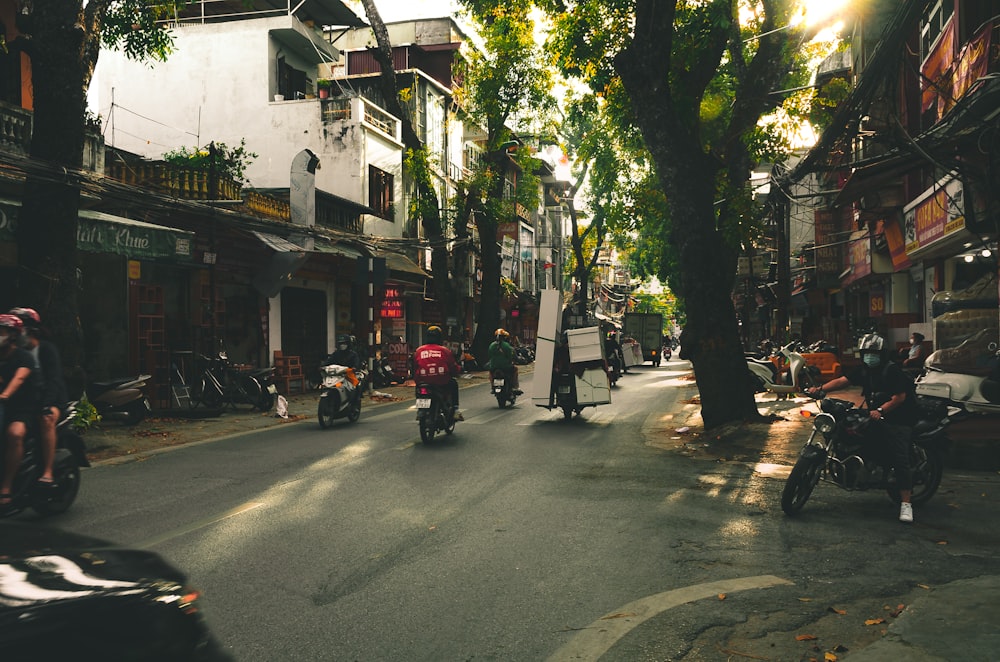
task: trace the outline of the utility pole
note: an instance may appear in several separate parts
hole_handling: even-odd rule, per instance
[[[790,276],[790,248],[789,235],[790,201],[781,188],[776,186],[771,189],[774,193],[772,210],[776,227],[777,251],[777,264],[776,275],[777,279],[776,304],[776,312],[773,332],[781,345],[789,340],[789,316],[791,281]]]

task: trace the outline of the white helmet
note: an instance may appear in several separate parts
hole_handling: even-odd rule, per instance
[[[884,347],[884,340],[878,333],[868,333],[861,338],[859,342],[858,348],[860,352],[882,352]]]

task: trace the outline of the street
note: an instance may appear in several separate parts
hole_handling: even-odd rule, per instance
[[[940,492],[908,527],[895,521],[896,507],[881,493],[849,493],[821,484],[799,517],[789,519],[779,509],[783,468],[673,452],[653,444],[697,390],[682,378],[687,364],[676,360],[661,367],[634,367],[613,391],[611,405],[585,409],[575,420],[530,404],[531,379],[523,379],[525,394],[514,409],[500,410],[484,385],[461,390],[465,417],[453,435],[421,445],[411,402],[364,411],[359,422],[321,430],[315,420],[163,453],[141,461],[88,469],[79,501],[53,525],[157,551],[182,568],[205,594],[209,623],[237,660],[631,660],[822,659],[824,651],[859,649],[881,637],[898,607],[940,584],[995,572],[998,529],[993,504],[997,473],[947,472]]]

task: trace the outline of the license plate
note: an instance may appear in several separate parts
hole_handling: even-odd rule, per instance
[[[267,392],[273,395],[277,393],[277,389],[276,385],[272,384],[271,384],[267,386]]]
[[[417,398],[415,402],[418,409],[429,409],[431,406],[431,398]]]
[[[570,386],[566,385],[562,385],[557,387],[557,392],[561,394],[569,394],[571,390]]]
[[[504,379],[495,379],[494,381],[494,385],[498,387],[501,387],[505,385]]]

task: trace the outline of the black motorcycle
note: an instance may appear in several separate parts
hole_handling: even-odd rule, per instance
[[[492,395],[496,398],[499,408],[503,409],[507,407],[516,404],[517,395],[514,391],[513,372],[509,370],[498,370],[494,372],[491,390]]]
[[[444,390],[451,387],[434,385],[423,383],[417,383],[415,389],[415,404],[417,411],[417,417],[421,438],[424,443],[430,443],[438,432],[443,432],[447,435],[451,435],[454,431],[456,423],[453,408]]]
[[[388,357],[384,357],[375,363],[370,378],[372,385],[376,388],[382,388],[400,383],[400,379],[394,373],[391,362]]]
[[[44,516],[65,512],[75,502],[81,483],[81,467],[90,467],[83,440],[72,428],[69,423],[75,411],[75,403],[71,403],[57,427],[57,445],[53,468],[53,485],[44,485],[37,482],[43,471],[42,460],[36,430],[32,429],[24,440],[24,454],[13,484],[10,504],[0,507],[0,517],[11,516],[29,508]]]
[[[516,365],[527,365],[533,362],[535,357],[535,352],[529,345],[519,345],[514,348],[514,355],[513,360]]]
[[[583,407],[579,405],[576,392],[576,379],[574,374],[569,371],[557,373],[555,381],[555,399],[556,407],[562,410],[565,419],[570,419],[574,414],[581,414]]]
[[[332,426],[334,420],[345,418],[352,423],[356,422],[360,417],[362,396],[368,376],[365,371],[334,364],[328,364],[320,367],[320,372],[322,379],[322,392],[319,399],[318,408],[318,419],[321,428],[325,429]]]
[[[803,508],[820,479],[850,491],[874,489],[885,489],[891,499],[899,503],[900,494],[886,455],[888,451],[867,434],[871,420],[867,409],[860,408],[850,402],[833,398],[825,398],[820,401],[821,413],[815,416],[814,428],[787,479],[781,498],[781,507],[787,515],[795,515]],[[944,455],[950,442],[945,432],[950,422],[948,408],[921,402],[922,419],[913,427],[910,462],[913,474],[912,503],[916,506],[926,502],[937,492],[943,473]]]

